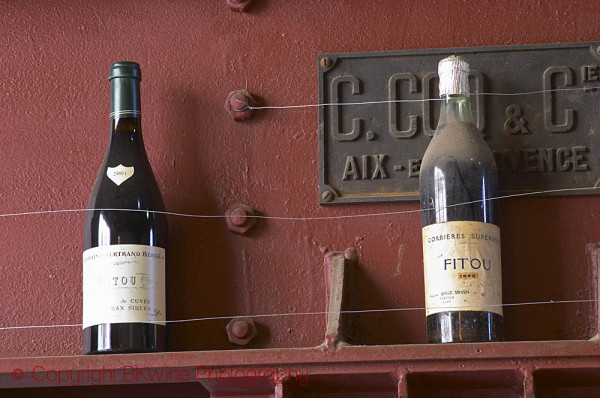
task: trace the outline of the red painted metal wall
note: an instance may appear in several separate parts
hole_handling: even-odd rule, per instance
[[[317,104],[317,54],[331,52],[355,52],[427,48],[597,41],[600,12],[595,1],[318,1],[256,0],[248,13],[231,12],[224,0],[198,1],[0,1],[0,130],[2,137],[0,164],[0,213],[85,208],[108,138],[109,88],[107,79],[108,65],[117,60],[139,61],[143,71],[142,91],[143,127],[148,153],[169,211],[220,216],[236,201],[253,206],[262,216],[317,217],[418,209],[418,203],[321,207],[318,203],[318,113],[316,109],[260,110],[252,121],[234,123],[222,106],[229,91],[246,88],[258,97],[260,105]],[[246,237],[230,233],[223,218],[170,217],[169,318],[174,319],[235,315],[324,311],[326,307],[323,253],[355,246],[361,259],[349,310],[424,306],[419,215],[415,214],[352,219],[304,221],[262,219]],[[505,303],[596,298],[595,270],[587,259],[586,244],[600,240],[600,200],[596,197],[505,199],[501,206],[503,241],[504,297]],[[81,242],[84,212],[0,217],[0,326],[71,324],[81,322]],[[592,304],[507,307],[505,320],[508,340],[586,339],[596,334],[596,312]],[[424,312],[414,311],[354,315],[351,338],[358,344],[424,343]],[[0,357],[80,354],[82,332],[76,327],[44,329],[0,330]],[[259,337],[248,347],[259,348],[318,346],[323,340],[324,315],[257,318]],[[172,350],[232,349],[225,332],[226,319],[172,325],[170,339]]]

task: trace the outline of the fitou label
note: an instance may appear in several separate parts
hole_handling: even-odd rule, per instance
[[[165,324],[166,316],[165,273],[165,248],[142,245],[111,245],[88,249],[83,254],[83,328],[95,325],[109,323],[126,323],[141,322]]]
[[[425,287],[427,315],[449,311],[483,311],[492,312],[502,315],[502,305],[500,228],[493,224],[474,221],[453,221],[444,223],[432,224],[422,229],[423,241]]]

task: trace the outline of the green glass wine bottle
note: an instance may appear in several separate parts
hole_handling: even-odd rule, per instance
[[[90,198],[85,222],[83,264],[83,352],[89,354],[164,351],[166,343],[166,299],[165,284],[167,237],[167,224],[163,201],[144,148],[141,125],[140,88],[141,72],[138,64],[131,62],[117,62],[110,67],[109,78],[111,89],[111,131],[107,150]]]
[[[430,343],[476,342],[499,341],[503,339],[502,285],[501,280],[500,230],[498,226],[497,206],[498,178],[496,164],[489,148],[474,123],[469,96],[469,64],[463,57],[451,56],[440,61],[438,69],[440,93],[442,100],[440,117],[436,131],[424,155],[420,172],[420,191],[425,283],[427,339]]]

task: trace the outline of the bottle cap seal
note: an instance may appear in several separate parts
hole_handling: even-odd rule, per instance
[[[439,85],[439,93],[440,97],[454,95],[469,96],[470,94],[468,77],[470,70],[468,61],[464,58],[459,56],[451,56],[441,60],[438,65]]]
[[[141,70],[139,64],[135,62],[123,61],[121,62],[116,62],[111,65],[109,72],[109,80],[116,78],[133,78],[141,80]]]
[[[132,62],[116,62],[111,65],[109,72],[109,79],[111,87],[111,111],[110,118],[131,117],[137,117],[141,116],[140,93],[141,69],[138,63]]]

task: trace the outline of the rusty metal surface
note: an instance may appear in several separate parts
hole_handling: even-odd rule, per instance
[[[474,344],[340,347],[335,352],[325,351],[319,348],[171,353],[158,354],[53,358],[15,358],[10,361],[0,360],[0,384],[3,394],[11,396],[26,396],[37,393],[52,396],[75,393],[81,394],[96,391],[110,392],[113,385],[148,384],[138,391],[159,392],[165,382],[170,382],[173,394],[192,391],[191,383],[197,384],[192,390],[200,394],[210,393],[212,397],[235,395],[258,396],[273,394],[278,389],[282,397],[305,397],[313,394],[344,393],[359,397],[380,396],[400,397],[439,396],[460,396],[477,393],[487,396],[541,396],[558,391],[597,393],[600,389],[600,347],[596,342],[582,341],[564,342],[529,342]],[[50,389],[45,388],[76,382],[73,378],[77,374],[81,375],[76,388]],[[99,370],[115,373],[105,373],[104,378],[96,382],[89,378],[89,372]],[[62,371],[64,381],[54,380],[54,371]],[[18,380],[14,376],[15,367],[21,370]],[[148,380],[150,374],[154,374],[153,380]]]
[[[442,58],[454,54],[465,56],[471,64],[470,83],[474,117],[479,130],[484,134],[498,164],[501,194],[573,188],[594,188],[600,181],[600,158],[597,153],[600,140],[595,132],[600,122],[599,112],[600,60],[598,42],[593,43],[478,47],[363,53],[321,54],[319,64],[319,104],[352,103],[344,106],[325,106],[320,108],[320,191],[322,204],[407,200],[417,199],[419,170],[422,156],[436,128],[440,105],[438,92],[437,64]],[[536,93],[535,94],[500,96],[483,93]],[[589,189],[565,193],[590,194],[600,191]],[[409,103],[376,103],[386,101],[416,100]],[[569,89],[574,91],[552,91],[558,89]]]
[[[310,397],[335,393],[351,397],[454,397],[475,396],[498,397],[542,397],[551,394],[597,394],[600,390],[600,340],[598,335],[586,341],[566,341],[360,346],[349,345],[343,337],[352,327],[343,319],[348,317],[347,307],[354,290],[350,288],[357,273],[351,271],[359,265],[360,257],[353,247],[341,252],[329,253],[324,259],[329,306],[324,314],[327,318],[324,343],[314,348],[303,348],[207,352],[191,352],[72,357],[18,358],[0,361],[0,388],[12,396],[21,397],[38,394],[49,396],[65,396],[63,390],[55,388],[69,386],[68,394],[107,394],[114,391],[124,395],[129,384],[145,384],[137,392],[148,390],[152,395],[160,394],[169,382],[171,394],[183,395],[191,393],[207,397],[251,396],[256,397]],[[232,343],[244,345],[257,335],[257,330],[251,318],[233,318],[227,325],[227,334]],[[591,268],[599,267],[599,244],[590,244],[587,249]]]
[[[584,341],[597,334],[597,309],[592,303],[510,307],[505,310],[508,343],[488,346],[424,346],[424,313],[420,311],[350,314],[345,332],[358,346],[324,352],[310,347],[323,343],[327,309],[323,256],[353,246],[361,259],[347,283],[351,291],[346,309],[423,308],[423,280],[419,214],[391,214],[419,209],[416,203],[321,206],[318,201],[318,113],[314,108],[256,111],[252,119],[236,123],[222,105],[229,92],[246,87],[262,105],[298,105],[318,102],[315,72],[318,54],[490,45],[597,41],[600,18],[595,1],[479,2],[382,0],[377,6],[361,0],[330,1],[255,1],[247,13],[232,12],[225,1],[203,2],[184,0],[145,3],[141,8],[135,2],[50,0],[43,2],[3,2],[0,27],[3,72],[0,81],[3,98],[2,135],[2,213],[85,207],[102,157],[108,132],[106,69],[116,57],[139,60],[143,68],[144,141],[169,211],[223,217],[232,203],[244,203],[272,217],[345,217],[361,214],[388,213],[372,217],[299,220],[261,219],[246,236],[231,233],[224,218],[170,218],[169,319],[320,311],[319,315],[260,318],[250,350],[231,346],[225,329],[229,319],[169,324],[170,354],[83,358],[81,353],[81,328],[0,330],[0,383],[7,383],[16,367],[28,372],[38,365],[57,370],[133,366],[174,369],[201,365],[266,369],[272,366],[310,366],[315,387],[286,384],[246,389],[247,394],[321,396],[345,385],[357,396],[391,396],[420,391],[459,371],[472,371],[473,379],[485,379],[499,370],[505,376],[528,366],[557,373],[541,373],[535,384],[543,396],[552,396],[554,387],[572,392],[587,388],[594,394],[598,352],[594,342]],[[585,246],[600,239],[600,201],[595,197],[556,197],[501,201],[504,299],[506,303],[597,298],[597,245]],[[1,326],[80,323],[81,319],[81,239],[83,212],[2,218]],[[196,383],[76,387],[48,391],[47,396],[208,395],[207,387],[224,396],[228,383],[214,385]],[[36,386],[2,394],[40,396]],[[368,392],[373,379],[387,391]],[[532,392],[535,375],[522,378]],[[396,386],[396,377],[407,382]]]
[[[355,251],[352,247],[347,254],[340,252],[332,252],[327,255],[324,262],[325,268],[325,276],[328,301],[327,315],[327,319],[324,342],[321,346],[325,349],[336,349],[340,344],[345,344],[344,335],[344,324],[343,320],[346,315],[341,312],[347,309],[343,304],[348,301],[349,290],[348,283],[349,268],[358,266],[358,259]]]

